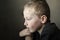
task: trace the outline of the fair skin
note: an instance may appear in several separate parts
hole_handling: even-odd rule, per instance
[[[25,7],[24,11],[23,15],[24,13],[24,18],[25,20],[24,24],[28,29],[29,27],[30,32],[35,32],[38,28],[40,26],[41,22],[40,18],[36,15],[34,14],[35,10],[32,8],[26,8]]]
[[[35,12],[34,8],[30,7],[32,8],[28,8],[26,7],[23,12],[25,21],[24,24],[26,27],[27,28],[23,30],[18,34],[21,36],[26,36],[26,39],[28,35],[32,35],[30,34],[34,32],[43,26],[47,19],[48,18],[44,15],[43,15],[39,18],[38,16],[34,14]],[[23,33],[24,33],[24,34],[23,35]],[[31,37],[30,38],[31,40]]]

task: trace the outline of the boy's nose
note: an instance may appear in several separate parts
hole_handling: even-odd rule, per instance
[[[27,22],[24,22],[24,25],[27,26],[28,25]]]

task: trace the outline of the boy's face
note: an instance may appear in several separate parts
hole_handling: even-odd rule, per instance
[[[39,27],[40,29],[41,23],[40,18],[36,15],[34,14],[35,10],[32,8],[25,8],[23,12],[25,21],[24,24],[27,28],[29,28],[30,33],[31,32],[35,32]]]

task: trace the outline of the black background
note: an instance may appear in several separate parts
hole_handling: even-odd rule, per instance
[[[20,40],[20,38],[18,34],[18,33],[21,29],[25,28],[23,25],[24,20],[23,17],[22,13],[23,9],[23,5],[25,4],[25,0],[23,3],[23,0],[0,0],[0,40]]]

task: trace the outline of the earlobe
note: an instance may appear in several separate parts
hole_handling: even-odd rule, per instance
[[[42,15],[41,18],[41,23],[44,23],[42,24],[46,23],[47,19],[48,18],[44,15]]]

